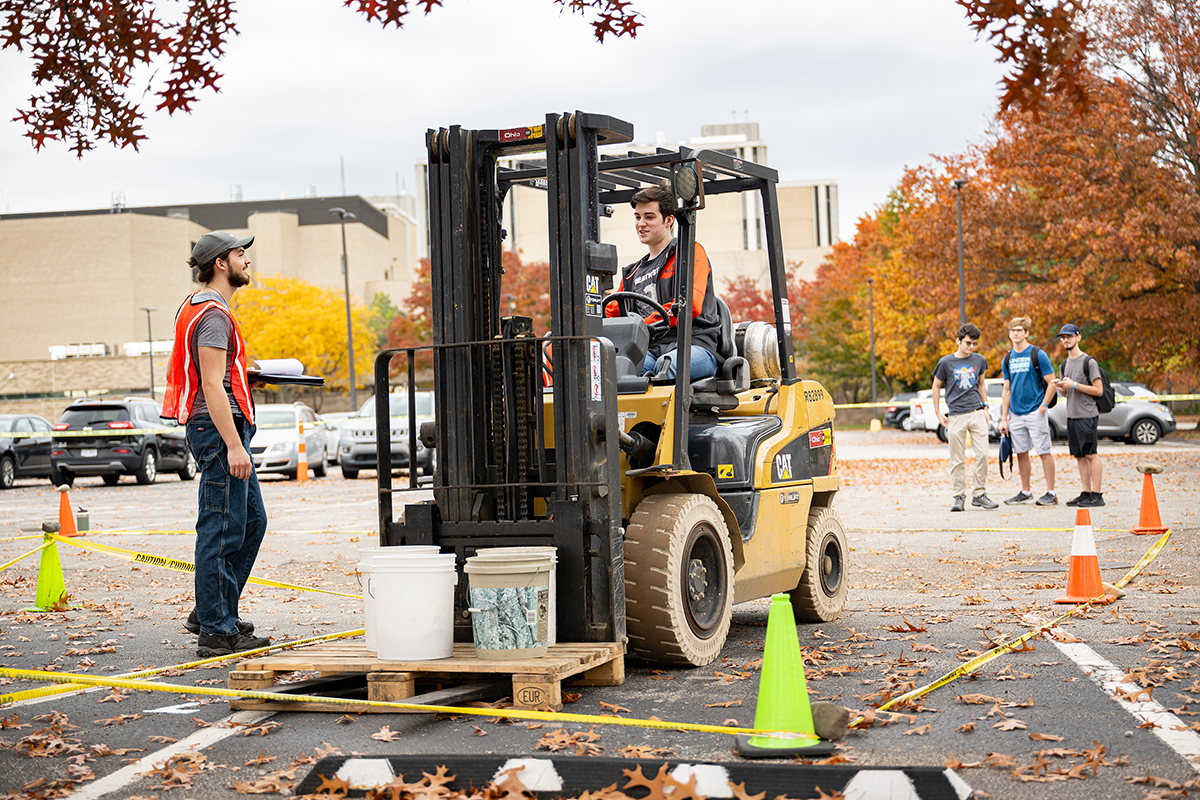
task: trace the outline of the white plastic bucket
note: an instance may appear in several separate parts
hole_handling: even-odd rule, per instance
[[[360,560],[358,570],[361,576],[360,583],[363,597],[364,611],[365,645],[370,652],[377,652],[375,601],[370,585],[370,579],[373,573],[374,558],[381,555],[389,557],[411,557],[417,555],[439,554],[440,550],[437,546],[426,545],[422,546],[377,546],[360,548]]]
[[[466,560],[465,570],[470,580],[469,592],[473,637],[476,655],[482,658],[509,660],[542,656],[546,654],[548,634],[549,578],[552,567],[551,557],[526,553],[504,558],[496,556],[488,558],[471,557]]]
[[[375,557],[369,587],[375,603],[377,653],[379,658],[386,660],[433,660],[451,657],[453,653],[453,628],[454,588],[457,583],[455,555],[424,554],[403,558]]]
[[[520,546],[514,547],[481,548],[476,551],[476,557],[486,558],[533,555],[550,557],[551,563],[548,586],[549,595],[547,621],[548,626],[547,645],[552,646],[556,644],[557,604],[556,568],[557,558],[557,548],[552,546]]]

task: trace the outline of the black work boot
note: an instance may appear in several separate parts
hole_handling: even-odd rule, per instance
[[[232,635],[211,634],[201,631],[198,641],[197,655],[201,658],[230,655],[234,653],[258,649],[269,646],[269,639],[252,637],[240,633]]]
[[[197,612],[193,609],[184,624],[185,629],[191,633],[198,635],[201,631],[201,627],[198,619]],[[253,634],[255,628],[254,623],[238,619],[237,624],[239,633],[246,635]]]

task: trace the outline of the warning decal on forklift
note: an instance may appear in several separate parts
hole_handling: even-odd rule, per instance
[[[594,402],[602,400],[601,359],[600,342],[593,340],[590,342],[591,398]]]
[[[810,448],[816,448],[832,444],[832,429],[812,430],[809,434],[810,444]]]
[[[541,138],[543,135],[543,125],[538,126],[499,130],[499,141],[504,142]]]
[[[733,464],[717,464],[717,479],[733,479],[735,476]]]

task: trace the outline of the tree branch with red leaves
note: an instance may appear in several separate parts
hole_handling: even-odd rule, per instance
[[[50,142],[63,142],[80,157],[104,140],[115,146],[139,148],[146,116],[139,98],[152,97],[157,110],[191,112],[201,91],[219,92],[219,63],[230,40],[237,34],[232,0],[0,0],[0,47],[28,54],[33,63],[35,92],[14,119],[25,127],[25,134],[39,151]],[[628,0],[554,0],[565,8],[591,18],[596,39],[636,35],[641,19]],[[343,0],[345,6],[384,26],[401,27],[411,8],[420,8],[428,15],[442,0]],[[134,76],[149,73],[152,77],[144,81]],[[179,18],[169,22],[160,12]]]

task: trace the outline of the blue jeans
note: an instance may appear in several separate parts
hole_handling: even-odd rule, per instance
[[[196,610],[203,634],[237,635],[238,607],[240,595],[249,577],[267,526],[266,514],[256,473],[246,481],[230,476],[227,448],[211,419],[206,416],[188,420],[186,434],[187,442],[200,470],[198,511],[195,551],[195,588]],[[247,450],[255,427],[247,423],[243,429],[243,443]]]
[[[690,380],[694,381],[713,376],[717,373],[717,359],[712,353],[704,348],[693,345],[690,351]],[[641,374],[655,374],[663,364],[665,359],[669,357],[671,362],[665,376],[672,379],[676,377],[675,361],[677,357],[677,350],[671,350],[656,359],[652,354],[647,354]]]

